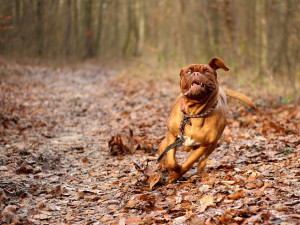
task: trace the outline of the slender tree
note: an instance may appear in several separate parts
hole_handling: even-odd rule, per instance
[[[92,27],[92,10],[93,0],[86,0],[85,3],[85,23],[86,27],[85,38],[85,53],[84,58],[89,58],[93,57],[95,53],[93,48],[92,41],[93,30]]]
[[[37,0],[36,19],[37,17],[36,28],[37,46],[37,54],[40,56],[42,56],[44,52],[44,37],[43,33],[44,29],[44,1],[42,0]]]
[[[65,17],[65,31],[63,44],[62,49],[63,47],[63,53],[65,56],[69,56],[70,54],[70,43],[71,27],[71,0],[65,0],[65,13],[64,11]]]
[[[101,41],[103,25],[103,12],[104,0],[101,0],[100,2],[98,14],[98,18],[96,30],[96,34],[94,43],[95,43],[94,45],[95,51],[98,51],[100,55],[101,53]]]

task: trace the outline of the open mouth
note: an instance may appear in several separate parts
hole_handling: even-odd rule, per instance
[[[200,82],[195,81],[193,82],[192,83],[190,87],[191,88],[199,86],[204,88],[206,86],[204,84]]]
[[[186,96],[189,95],[198,95],[199,93],[204,91],[206,86],[205,85],[205,84],[199,81],[193,81],[188,90],[184,93]]]
[[[185,84],[181,86],[183,95],[190,99],[198,100],[200,99],[204,99],[214,92],[216,90],[217,86],[216,87],[217,82],[214,81],[209,79],[204,76],[200,76],[202,77],[194,77],[183,80],[186,81],[181,84]]]

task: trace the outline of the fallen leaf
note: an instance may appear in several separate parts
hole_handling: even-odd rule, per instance
[[[199,202],[201,203],[199,204],[213,203],[213,197],[210,195],[206,195],[202,196]]]
[[[132,154],[134,151],[134,144],[131,142],[133,141],[131,137],[125,134],[117,134],[116,136],[112,136],[108,143],[109,149],[109,153],[113,156],[123,155],[128,154]]]
[[[44,203],[42,202],[38,202],[37,205],[39,208],[42,208],[46,207]]]
[[[205,224],[205,218],[204,217],[192,216],[191,217],[189,223],[191,225],[196,225]]]
[[[33,172],[33,168],[29,165],[24,165],[26,166],[23,166],[16,170],[17,175],[18,174],[27,173],[32,173]]]
[[[225,213],[220,216],[215,217],[223,224],[229,224],[228,222],[232,220],[232,216],[228,211],[228,209]],[[232,223],[235,224],[237,223]]]
[[[253,171],[249,176],[246,181],[247,182],[251,182],[256,180],[259,175],[258,173]]]
[[[261,208],[258,206],[257,206],[253,205],[255,206],[250,206],[249,209],[250,214],[251,213],[255,213],[259,211]]]
[[[48,219],[48,215],[44,214],[37,214],[33,216],[34,219],[47,220]]]
[[[135,208],[141,200],[139,199],[138,199],[140,195],[134,195],[136,196],[132,196],[132,197],[127,203],[125,206],[125,208],[130,208],[128,209],[132,208]]]
[[[238,199],[244,197],[244,190],[238,190],[238,191],[227,196],[229,199],[237,200]]]
[[[7,171],[9,169],[5,166],[0,166],[0,171]]]
[[[205,211],[207,208],[207,207],[211,206],[215,206],[214,204],[213,197],[210,195],[206,195],[202,196],[200,200],[199,201],[199,202],[201,206],[197,211],[201,213]]]
[[[16,216],[15,216],[11,219],[10,223],[15,224],[20,224],[19,218]]]
[[[246,182],[245,187],[248,189],[255,189],[257,186],[255,183],[251,182],[247,183]]]
[[[265,182],[263,186],[257,190],[254,190],[254,191],[256,195],[256,196],[260,196],[264,195],[264,193],[265,189],[273,186],[272,182],[268,181],[266,182]]]
[[[229,180],[231,181],[221,181],[222,184],[229,185],[235,184],[235,181],[233,180]]]
[[[296,218],[300,219],[300,215],[298,214],[289,214],[288,216],[295,218]]]
[[[125,223],[128,225],[138,225],[142,222],[141,218],[137,217],[132,217],[128,219],[126,219]]]
[[[83,164],[84,163],[87,163],[88,162],[88,158],[86,157],[82,159]]]
[[[55,196],[61,196],[63,192],[63,189],[62,191],[61,185],[57,185],[55,188],[55,194],[54,192]]]
[[[201,185],[201,187],[199,187],[199,191],[202,192],[206,192],[212,187],[209,185]]]
[[[280,203],[278,203],[274,205],[274,208],[275,210],[280,212],[281,211],[288,209],[289,207],[284,205]]]

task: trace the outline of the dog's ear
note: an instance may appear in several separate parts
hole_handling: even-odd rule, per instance
[[[212,58],[208,63],[208,64],[212,69],[216,70],[220,68],[221,68],[226,71],[230,70],[229,69],[224,63],[221,59],[214,57],[216,58]]]
[[[181,69],[180,71],[180,75],[179,73],[180,76],[181,78],[184,72],[184,69]]]

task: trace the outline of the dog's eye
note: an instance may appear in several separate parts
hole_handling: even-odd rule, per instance
[[[190,75],[191,74],[191,70],[188,70],[186,73],[186,75]]]
[[[207,69],[203,72],[207,75],[213,74],[208,70]]]

